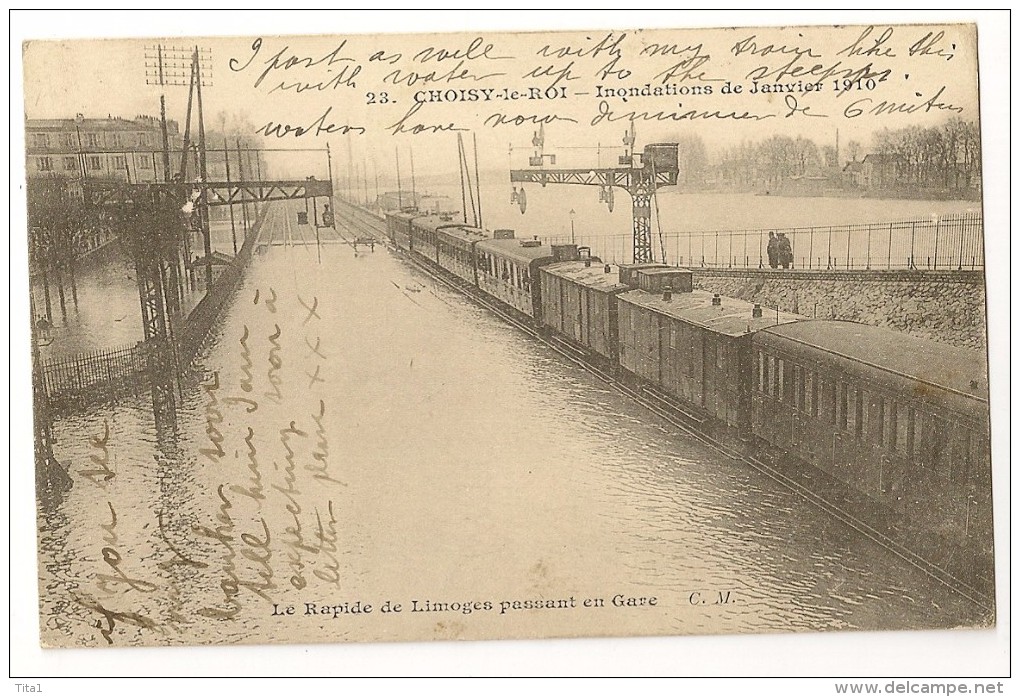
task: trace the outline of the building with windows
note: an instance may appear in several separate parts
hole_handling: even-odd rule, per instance
[[[150,116],[137,116],[134,120],[115,117],[100,119],[79,117],[75,118],[53,119],[27,119],[26,124],[26,173],[28,178],[55,176],[77,180],[82,178],[115,179],[131,182],[163,181],[162,138],[160,120]],[[175,121],[167,121],[167,127],[171,152],[180,151],[181,145],[180,129]],[[177,169],[179,154],[172,157],[171,171]]]

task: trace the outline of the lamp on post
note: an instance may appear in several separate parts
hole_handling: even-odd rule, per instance
[[[570,217],[571,227],[571,244],[575,244],[575,228],[574,224],[576,213],[574,209],[571,209],[569,213]]]

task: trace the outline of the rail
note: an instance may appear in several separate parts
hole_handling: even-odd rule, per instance
[[[663,233],[668,262],[678,266],[714,268],[784,268],[782,259],[770,259],[768,248],[770,233],[787,237],[792,258],[786,262],[786,268],[831,270],[942,270],[947,271],[984,270],[984,241],[982,216],[978,213],[965,213],[910,220],[825,226],[704,231],[680,231]],[[573,237],[574,243],[591,247],[592,253],[609,262],[630,262],[632,257],[630,235],[602,236],[579,234]],[[570,243],[571,236],[545,236],[543,240],[550,243]]]

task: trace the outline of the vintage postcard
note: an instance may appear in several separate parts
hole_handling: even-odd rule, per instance
[[[966,23],[646,29],[572,31],[282,35],[25,41],[24,66],[24,169],[28,244],[26,304],[30,303],[40,642],[45,648],[701,635],[995,627],[996,579],[987,346],[982,154],[976,25]]]

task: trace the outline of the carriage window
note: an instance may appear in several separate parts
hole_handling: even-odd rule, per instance
[[[878,420],[876,428],[877,439],[880,446],[885,446],[886,442],[885,421],[886,423],[886,405],[884,397],[879,397],[877,401],[877,418]]]
[[[812,417],[818,417],[819,411],[819,384],[818,386],[819,379],[818,374],[814,371],[810,371],[810,413]]]
[[[783,401],[785,386],[785,369],[784,360],[778,358],[776,365],[776,373],[775,378],[776,382],[775,391],[775,395],[779,401]]]
[[[970,461],[972,434],[970,430],[962,426],[957,429],[959,433],[959,441],[953,449],[953,456],[951,476],[951,481],[955,484],[963,484],[966,482],[968,473],[970,466]]]
[[[855,417],[854,421],[855,429],[855,435],[860,438],[867,429],[867,411],[864,402],[865,394],[863,390],[858,389],[855,394],[856,398],[855,403]]]
[[[766,386],[768,396],[775,396],[776,372],[776,358],[769,355],[767,365],[767,381]]]
[[[907,413],[905,439],[905,450],[908,455],[912,455],[916,454],[915,449],[915,432],[916,414],[913,407],[907,407]]]
[[[888,445],[894,453],[899,447],[898,418],[898,403],[890,400],[888,412]]]
[[[806,398],[806,393],[807,395],[805,380],[807,372],[804,368],[798,366],[796,369],[796,400],[797,408],[802,411],[807,411]]]
[[[849,416],[848,411],[849,402],[848,387],[845,383],[837,383],[838,399],[838,424],[841,430],[848,430],[848,420]]]
[[[759,351],[757,355],[758,357],[758,392],[764,392],[765,378],[765,357],[764,353]]]

